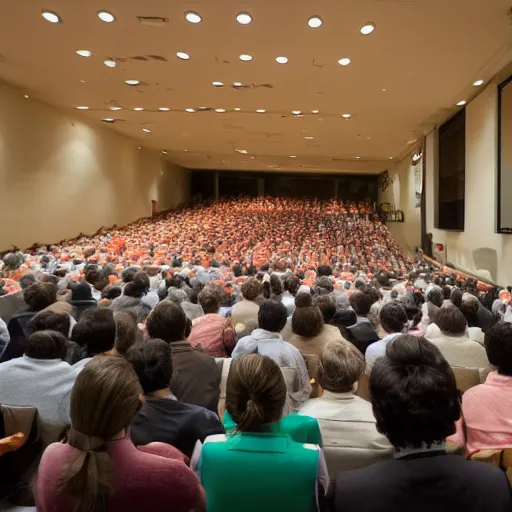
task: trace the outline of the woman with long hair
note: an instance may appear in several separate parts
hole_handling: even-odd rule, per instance
[[[54,443],[46,449],[41,460],[36,486],[36,505],[39,512],[133,512],[142,510],[161,511],[168,510],[171,502],[173,511],[188,511],[194,509],[204,510],[204,493],[196,477],[185,464],[178,451],[169,446],[159,444],[147,446],[144,452],[137,449],[130,440],[129,426],[141,406],[142,389],[133,367],[126,360],[116,357],[102,356],[93,358],[78,375],[72,392],[70,410],[71,426],[66,443]]]

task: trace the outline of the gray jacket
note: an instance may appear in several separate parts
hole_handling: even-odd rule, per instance
[[[10,339],[10,338],[7,326],[5,322],[0,318],[0,354],[1,354],[8,343]]]

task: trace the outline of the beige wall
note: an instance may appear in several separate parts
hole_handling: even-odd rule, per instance
[[[122,136],[94,120],[89,124],[67,114],[35,101],[27,100],[16,90],[0,84],[0,251],[14,245],[24,248],[35,242],[47,243],[84,233],[94,233],[100,226],[122,225],[151,214],[151,200],[157,200],[160,210],[173,208],[189,198],[189,171],[164,160],[160,152],[137,149],[137,142]]]
[[[490,83],[479,96],[466,107],[466,173],[465,196],[465,232],[449,232],[435,229],[435,198],[437,161],[436,157],[437,133],[433,132],[427,137],[426,148],[426,215],[427,232],[432,232],[434,241],[446,244],[448,261],[464,269],[490,278],[501,285],[512,285],[512,236],[496,234],[497,154],[497,83]]]
[[[380,193],[380,202],[385,202],[390,203],[394,210],[403,210],[405,223],[388,222],[387,225],[397,242],[410,254],[414,253],[416,247],[421,246],[421,209],[415,207],[415,170],[411,163],[412,154],[410,154],[392,168],[389,172],[394,181],[386,190]]]

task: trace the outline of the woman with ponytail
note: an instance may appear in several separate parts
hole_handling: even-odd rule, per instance
[[[318,445],[300,443],[293,440],[293,435],[284,434],[280,421],[286,399],[287,389],[280,367],[269,357],[253,353],[233,360],[227,382],[226,393],[226,408],[236,425],[235,431],[224,435],[215,435],[207,437],[203,446],[193,454],[191,466],[199,475],[206,494],[208,512],[240,512],[281,512],[288,509],[297,512],[312,512],[316,509],[328,486],[328,477],[323,453]]]
[[[91,359],[78,376],[72,392],[70,410],[71,426],[66,443],[54,443],[46,449],[41,460],[36,486],[36,503],[38,512],[133,512],[143,510],[155,512],[168,510],[188,512],[193,509],[204,510],[204,493],[196,477],[184,463],[184,456],[177,450],[169,446],[156,443],[148,445],[141,452],[131,443],[129,432],[129,426],[141,406],[142,389],[133,367],[126,360],[116,357],[104,356]]]

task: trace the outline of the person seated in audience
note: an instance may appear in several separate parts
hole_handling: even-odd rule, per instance
[[[443,294],[441,288],[437,286],[431,286],[427,292],[425,298],[426,299],[422,306],[422,312],[421,329],[424,334],[428,337],[426,333],[428,328],[431,323],[435,323],[437,314],[439,310],[443,304]]]
[[[448,455],[445,450],[445,439],[455,432],[455,423],[460,417],[459,395],[454,375],[438,348],[423,338],[403,335],[387,345],[386,355],[377,360],[370,376],[370,395],[378,430],[388,438],[396,451],[393,459],[378,462],[366,468],[340,473],[331,489],[328,501],[330,511],[385,512],[409,511],[422,512],[484,511],[509,512],[512,506],[510,486],[503,471],[486,464],[469,461],[458,455]]]
[[[71,285],[71,296],[70,300],[72,303],[78,301],[80,302],[97,300],[93,298],[91,288],[87,282],[83,281],[78,283]]]
[[[374,302],[374,297],[366,290],[364,291],[355,291],[350,297],[350,305],[356,314],[357,318],[356,323],[347,327],[348,341],[352,342],[360,351],[364,355],[368,346],[379,339],[379,336],[368,318],[371,307]]]
[[[318,366],[316,379],[322,391],[320,397],[309,400],[299,409],[298,414],[316,418],[319,423],[327,465],[331,476],[339,471],[363,467],[391,456],[391,446],[386,438],[377,431],[375,418],[370,403],[355,395],[359,379],[363,376],[365,368],[364,356],[352,345],[333,341],[327,344],[318,357]]]
[[[367,349],[365,356],[366,360],[368,374],[377,359],[385,354],[387,344],[399,336],[407,332],[407,328],[408,320],[407,313],[402,303],[396,301],[392,301],[383,305],[380,311],[380,324],[386,335],[383,339],[371,344]]]
[[[122,295],[122,288],[119,286],[113,285],[109,285],[102,289],[102,298],[99,303],[101,306],[105,306],[107,307],[111,305],[114,300]]]
[[[462,302],[460,309],[466,319],[468,326],[468,335],[470,339],[483,345],[484,341],[484,334],[478,323],[478,319],[479,301],[474,295],[467,293],[463,294]]]
[[[142,391],[138,378],[132,366],[122,358],[109,356],[91,360],[78,376],[71,397],[71,426],[66,443],[51,444],[45,451],[40,462],[36,485],[36,503],[38,512],[101,511],[116,512],[165,511],[169,510],[187,512],[191,510],[205,511],[205,496],[198,479],[185,464],[183,456],[173,447],[159,444],[147,446],[144,452],[136,448],[130,439],[129,430],[130,424],[142,405],[140,396]]]
[[[236,332],[231,318],[226,318],[219,314],[220,297],[216,290],[209,288],[205,288],[198,294],[198,299],[205,315],[196,319],[192,323],[192,330],[187,340],[194,347],[200,346],[204,352],[215,357],[229,357],[236,343]]]
[[[331,321],[336,313],[336,301],[333,292],[325,295],[318,295],[313,298],[313,306],[318,307],[322,315],[324,322],[324,332],[329,332],[334,339],[339,339],[339,335],[337,334],[341,331],[335,326],[331,325]]]
[[[45,443],[56,441],[69,421],[69,397],[77,374],[77,370],[64,361],[67,349],[67,338],[62,334],[56,331],[44,330],[30,334],[23,356],[0,364],[0,404],[37,407],[42,427],[42,437]]]
[[[484,342],[488,360],[497,369],[488,374],[485,383],[471,388],[464,393],[462,399],[462,408],[466,432],[466,450],[469,455],[480,450],[501,450],[507,448],[512,448],[512,423],[511,419],[512,403],[512,324],[500,321],[487,330]]]
[[[300,279],[296,275],[292,274],[285,277],[283,281],[283,285],[284,291],[281,301],[286,306],[288,316],[291,316],[295,310],[295,298],[301,285]]]
[[[439,329],[440,335],[428,338],[430,342],[437,346],[450,365],[456,367],[479,369],[482,383],[490,370],[490,365],[484,347],[478,343],[469,339],[467,331],[467,323],[465,318],[461,311],[455,306],[446,306],[439,309],[436,314],[436,324]],[[434,331],[434,325],[429,326],[430,331]]]
[[[258,314],[258,328],[249,335],[239,340],[232,354],[233,359],[249,354],[257,353],[271,357],[281,368],[293,369],[294,375],[293,380],[287,384],[288,392],[287,412],[295,411],[309,398],[311,391],[310,379],[305,361],[298,349],[282,339],[280,332],[286,323],[287,313],[285,306],[281,302],[266,300],[260,306]]]
[[[331,324],[337,328],[338,328],[343,338],[351,342],[351,336],[348,327],[354,325],[357,321],[357,316],[355,312],[347,306],[347,308],[342,309],[338,309],[335,314],[331,320]]]
[[[116,327],[115,349],[116,353],[124,356],[130,347],[142,340],[142,333],[137,324],[135,316],[130,311],[118,311],[113,314]]]
[[[8,343],[9,343],[10,337],[7,325],[4,321],[4,320],[0,318],[0,356]]]
[[[135,315],[137,322],[141,323],[145,320],[159,299],[155,292],[148,293],[150,286],[149,277],[146,272],[138,271],[133,277],[132,281],[126,284],[123,290],[123,295],[113,300],[110,307],[113,311],[128,311]]]
[[[204,445],[196,449],[190,465],[198,474],[207,496],[207,508],[209,512],[242,510],[246,512],[275,512],[287,510],[310,512],[316,510],[319,498],[324,494],[328,484],[328,477],[323,454],[319,446],[297,443],[288,436],[276,432],[276,425],[283,413],[287,392],[283,376],[277,364],[269,357],[258,354],[248,354],[233,361],[227,383],[226,396],[226,407],[237,426],[234,433],[226,435],[216,435],[206,438]]]
[[[262,290],[261,283],[255,278],[249,278],[242,284],[241,288],[242,300],[234,305],[232,309],[232,321],[239,336],[242,337],[251,333],[258,325],[258,318],[259,304],[255,301],[261,294]]]
[[[216,414],[202,407],[178,401],[171,388],[173,367],[172,360],[172,352],[170,346],[163,340],[154,339],[136,344],[127,351],[126,358],[134,367],[144,392],[144,403],[142,408],[135,417],[131,425],[131,438],[135,445],[144,445],[154,442],[163,442],[174,446],[190,458],[197,440],[203,442],[207,436],[215,434],[224,433],[224,428]]]
[[[192,321],[205,315],[205,314],[201,306],[198,302],[198,292],[193,289],[187,294],[187,298],[183,300],[180,304],[186,315],[189,320]]]
[[[155,339],[162,339],[171,345],[174,372],[173,383],[173,392],[179,401],[204,407],[213,412],[217,412],[220,390],[220,371],[214,358],[193,347],[186,339],[185,333],[187,326],[187,318],[181,307],[168,300],[164,300],[158,304],[146,320],[146,327],[149,337]]]

